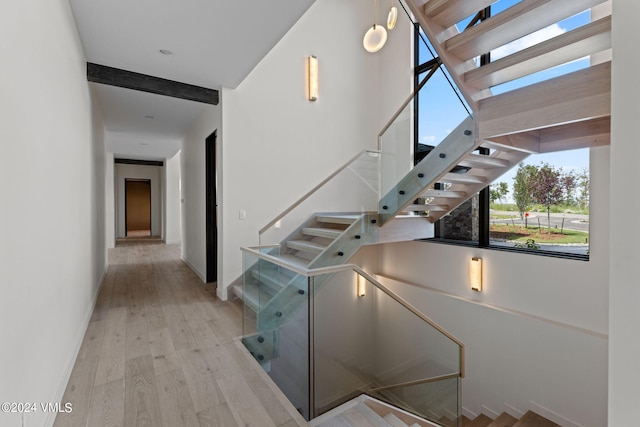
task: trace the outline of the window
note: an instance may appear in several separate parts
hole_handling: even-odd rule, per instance
[[[589,249],[589,149],[582,149],[532,155],[494,181],[490,186],[455,209],[436,223],[435,238],[439,240],[499,249],[520,250],[527,252],[588,259]],[[470,110],[448,76],[442,65],[419,94],[416,106],[416,128],[414,144],[414,155],[416,163],[420,160],[469,114]],[[491,89],[496,94],[583,68],[589,65],[589,58],[583,58],[523,79],[509,82]],[[415,81],[417,85],[426,75],[424,64],[434,60],[434,50],[416,25],[416,66]],[[548,38],[590,22],[589,12],[585,12],[544,30]],[[528,41],[524,38],[493,51],[490,55],[494,60],[526,47]],[[502,0],[493,4],[503,9],[513,4],[515,0]],[[489,149],[481,149],[480,154],[490,154]],[[466,26],[469,19],[457,25]],[[477,61],[489,61],[488,56]]]

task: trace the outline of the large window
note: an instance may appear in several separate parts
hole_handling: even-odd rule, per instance
[[[460,206],[436,223],[436,240],[535,253],[567,256],[587,259],[589,250],[589,149],[583,149],[532,155],[494,181],[489,187]],[[416,108],[416,129],[414,149],[416,163],[432,149],[435,141],[439,141],[471,112],[442,66],[420,93]],[[516,80],[491,89],[496,94],[580,69],[589,66],[589,58],[584,58],[523,79]],[[433,61],[435,52],[422,32],[416,26],[416,84],[423,80],[425,73],[423,64]],[[585,12],[546,29],[534,37],[538,41],[541,37],[550,38],[569,30],[584,25],[590,21],[589,13]],[[478,61],[491,61],[527,47],[527,37],[497,49]],[[495,14],[516,2],[515,0],[501,0],[493,4]],[[489,149],[481,149],[480,154],[490,154]],[[461,27],[468,25],[467,21],[457,24]]]

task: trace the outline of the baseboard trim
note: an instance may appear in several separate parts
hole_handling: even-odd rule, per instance
[[[204,274],[197,268],[186,259],[185,257],[181,256],[181,260],[199,277],[202,282],[202,283],[206,283],[206,278]]]
[[[530,401],[529,404],[531,410],[540,415],[556,423],[565,427],[583,427],[582,425],[575,422],[571,420],[566,418],[559,414],[532,401]]]
[[[54,397],[50,402],[59,402],[64,406],[63,398],[67,387],[87,330],[96,305],[101,290],[104,285],[107,274],[108,263],[104,268],[96,290],[92,298],[92,302],[89,306],[83,320],[80,324],[75,341],[74,349],[69,358],[63,371],[62,377]],[[47,427],[53,427],[58,412],[48,412],[44,424]]]

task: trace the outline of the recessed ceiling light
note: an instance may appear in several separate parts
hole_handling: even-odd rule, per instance
[[[160,49],[159,52],[160,53],[163,55],[167,56],[171,56],[175,54],[170,50],[164,49]]]

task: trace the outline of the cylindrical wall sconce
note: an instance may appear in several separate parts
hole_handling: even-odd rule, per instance
[[[474,256],[471,260],[469,268],[469,277],[471,289],[478,292],[482,291],[482,259]]]
[[[308,97],[309,101],[317,101],[318,97],[318,58],[312,55],[308,57]]]

